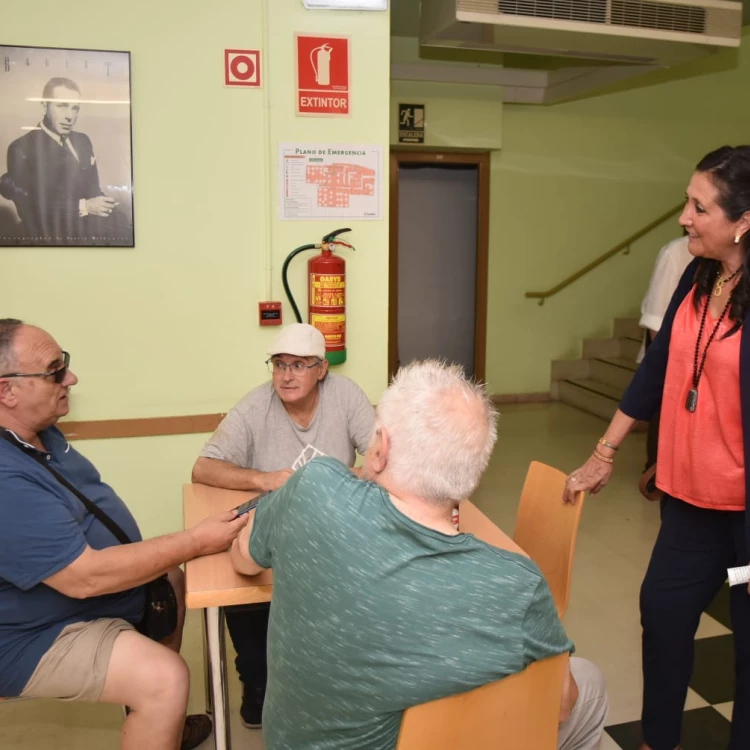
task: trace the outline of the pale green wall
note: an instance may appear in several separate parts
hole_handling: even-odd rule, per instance
[[[378,144],[388,153],[389,14],[306,11],[299,0],[267,0],[268,45],[263,62],[266,91],[223,87],[223,49],[264,47],[263,0],[224,0],[220,3],[132,0],[125,8],[73,0],[66,3],[38,0],[31,7],[26,0],[4,0],[2,7],[2,44],[131,50],[136,230],[135,249],[1,248],[0,314],[21,317],[49,329],[72,354],[73,368],[82,381],[75,389],[71,419],[135,418],[225,411],[251,387],[267,379],[264,354],[274,330],[257,327],[257,302],[268,298],[268,243],[272,245],[272,298],[281,300],[280,264],[292,248],[318,239],[341,222],[280,222],[276,202],[276,157],[278,141],[317,141]],[[180,495],[204,436],[78,442],[131,506],[147,535],[175,529],[180,525]],[[349,362],[338,371],[355,378],[374,401],[386,385],[387,335],[387,199],[383,221],[353,222],[352,239],[359,252],[349,260]],[[299,31],[350,35],[352,51],[352,115],[348,118],[299,118],[294,115],[294,33]],[[293,271],[293,284],[304,299],[303,270],[307,259],[299,258]],[[264,154],[270,154],[270,181],[264,166]],[[291,310],[285,306],[285,322],[292,322]],[[270,117],[266,135],[264,112]]]
[[[750,102],[747,97],[747,83],[750,78],[750,54],[744,49],[735,68],[568,103],[543,107],[504,105],[503,147],[493,164],[487,375],[493,393],[548,391],[550,359],[578,357],[582,337],[611,334],[611,318],[638,310],[659,246],[680,233],[676,218],[634,245],[630,256],[619,255],[541,306],[523,297],[524,291],[548,289],[682,200],[693,166],[706,152],[726,143],[735,144],[750,141]],[[680,74],[734,65],[738,53],[731,51],[693,66]]]
[[[442,120],[440,138],[445,145],[470,147],[494,128],[502,148],[492,153],[490,252],[487,359],[487,379],[494,394],[548,391],[550,360],[579,356],[582,337],[611,334],[611,318],[637,312],[658,247],[679,233],[676,218],[634,245],[630,256],[618,256],[540,307],[523,296],[526,291],[548,289],[679,202],[694,164],[707,151],[722,144],[750,141],[750,103],[746,95],[750,71],[750,55],[732,50],[675,72],[655,74],[629,85],[629,90],[551,106],[502,104],[502,120],[465,100],[461,119],[447,126]],[[428,135],[431,97],[443,97],[446,102],[462,97],[463,86],[426,84]],[[413,88],[419,84],[393,82],[392,100],[400,98],[400,87],[408,85],[414,104],[421,101]],[[470,99],[487,92],[487,99],[497,100],[498,88],[473,85]],[[392,115],[391,143],[396,141]]]
[[[390,144],[398,144],[398,104],[425,104],[426,110],[425,147],[498,149],[501,144],[503,96],[502,88],[483,85],[459,85],[430,82],[392,80],[391,85]],[[440,64],[429,60],[423,60],[418,57],[417,39],[393,36],[391,54],[393,63],[435,66]],[[457,67],[467,67],[459,63]]]
[[[390,144],[398,144],[398,104],[425,104],[425,138],[424,147],[453,148],[498,149],[501,143],[503,102],[501,88],[478,85],[459,85],[430,82],[391,81]],[[402,144],[404,148],[421,148],[410,144]]]

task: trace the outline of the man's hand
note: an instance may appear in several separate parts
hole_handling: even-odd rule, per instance
[[[266,492],[278,490],[294,472],[292,469],[281,469],[283,470],[272,472],[264,472],[260,478],[260,482],[262,491]]]
[[[229,548],[232,543],[246,524],[248,519],[246,515],[238,517],[235,511],[228,511],[208,517],[189,531],[197,546],[197,556],[209,555],[224,551]]]
[[[232,545],[231,552],[231,558],[234,566],[237,571],[245,575],[254,576],[266,569],[258,565],[250,555],[249,544],[253,528],[255,515],[255,509],[247,514],[249,518],[248,522]]]
[[[101,217],[108,217],[111,215],[116,203],[110,196],[98,196],[94,198],[86,200],[86,207],[89,215],[93,215]]]

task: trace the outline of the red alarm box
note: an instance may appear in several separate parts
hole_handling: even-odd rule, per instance
[[[262,326],[282,325],[282,303],[274,301],[259,302],[259,324]]]

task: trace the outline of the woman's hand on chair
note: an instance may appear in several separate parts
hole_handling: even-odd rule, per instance
[[[613,464],[607,463],[592,455],[583,465],[568,476],[562,500],[566,503],[575,504],[579,492],[588,492],[595,495],[606,486],[612,474]]]

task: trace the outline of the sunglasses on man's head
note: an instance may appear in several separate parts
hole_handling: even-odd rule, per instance
[[[61,384],[65,379],[70,363],[70,355],[67,351],[62,351],[63,363],[61,367],[47,372],[35,373],[13,373],[0,375],[0,378],[12,378],[35,377],[51,377],[56,384]]]

